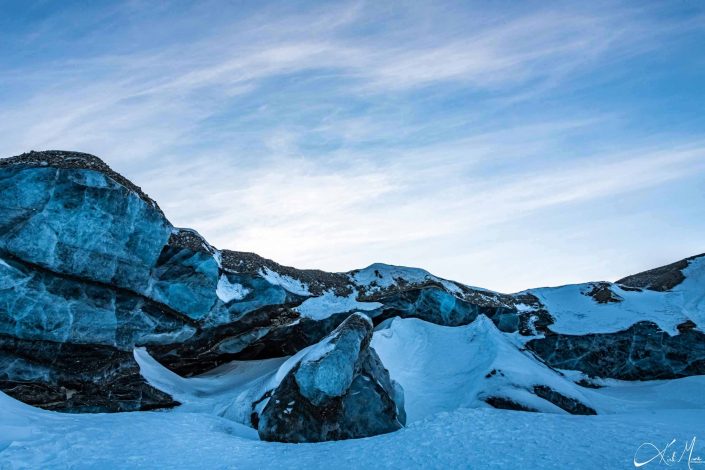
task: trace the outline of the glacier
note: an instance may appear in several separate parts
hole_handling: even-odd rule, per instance
[[[421,269],[380,264],[344,273],[295,269],[252,254],[213,247],[194,229],[174,227],[154,200],[95,156],[75,152],[45,151],[0,160],[0,403],[0,468],[122,468],[287,466],[296,461],[317,468],[355,464],[361,468],[411,466],[476,468],[517,464],[561,469],[568,460],[577,468],[629,468],[642,443],[692,439],[704,415],[705,335],[705,255],[699,255],[613,282],[600,281],[504,294],[443,279]],[[554,435],[569,436],[558,444]],[[167,449],[184,449],[176,456]]]

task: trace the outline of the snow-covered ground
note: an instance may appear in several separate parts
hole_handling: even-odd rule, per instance
[[[647,442],[662,449],[675,439],[671,449],[680,455],[686,443],[704,435],[705,410],[657,410],[623,415],[579,416],[463,408],[430,416],[395,433],[363,439],[313,444],[284,444],[263,442],[256,439],[251,430],[230,420],[206,413],[156,412],[85,415],[70,415],[34,410],[0,394],[0,469],[29,468],[121,469],[136,468],[264,469],[289,468],[425,468],[484,468],[607,469],[634,468],[633,458],[644,462],[657,453]],[[696,441],[693,457],[705,454],[705,447]],[[659,468],[658,458],[643,468]],[[687,468],[686,462],[681,462],[672,468]]]
[[[677,459],[696,438],[692,454],[688,452],[671,468],[687,468],[688,456],[705,458],[705,446],[696,439],[705,438],[705,377],[699,376],[667,381],[641,382],[601,381],[602,389],[588,389],[574,385],[580,374],[568,371],[556,371],[534,361],[512,336],[500,333],[489,320],[483,317],[465,327],[445,327],[413,319],[393,319],[376,330],[372,344],[394,377],[405,389],[408,426],[398,432],[364,439],[312,444],[284,444],[259,441],[256,431],[247,426],[251,402],[299,360],[316,354],[327,345],[322,343],[302,351],[294,357],[256,361],[236,361],[196,378],[182,378],[164,368],[143,350],[135,350],[135,356],[147,381],[185,403],[180,408],[164,411],[109,414],[64,414],[35,409],[0,393],[0,469],[39,468],[209,468],[259,469],[280,468],[545,468],[626,469],[655,457],[645,468],[665,467],[657,453],[671,444],[664,456],[675,451]],[[571,416],[548,402],[539,405],[539,397],[525,393],[533,383],[547,384],[566,395],[576,397],[601,413],[596,416]],[[489,394],[503,394],[539,407],[544,414],[491,409],[481,400]],[[493,369],[506,371],[506,376],[486,375]]]

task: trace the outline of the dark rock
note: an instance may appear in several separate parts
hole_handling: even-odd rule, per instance
[[[0,334],[0,387],[5,393],[29,404],[52,410],[79,412],[132,411],[171,407],[178,405],[171,397],[147,384],[140,374],[139,369],[131,351],[123,351],[111,346],[100,345],[61,343],[33,340],[21,340]]]
[[[614,293],[611,288],[611,284],[606,282],[600,282],[591,284],[591,289],[584,294],[593,298],[596,302],[601,304],[612,303],[618,303],[623,301],[623,298]]]
[[[253,253],[222,250],[222,263],[224,268],[238,273],[259,275],[265,268],[280,274],[300,281],[308,286],[312,295],[321,295],[325,290],[330,290],[339,296],[347,296],[353,292],[349,277],[342,273],[331,273],[310,269],[302,270],[282,265]]]
[[[677,330],[681,333],[686,333],[696,328],[697,326],[692,320],[688,320],[678,325],[677,326]]]
[[[646,271],[620,279],[615,283],[631,288],[646,289],[656,291],[668,291],[681,283],[686,278],[681,271],[689,266],[690,261],[705,255],[705,253],[699,255],[693,256],[668,265]]]
[[[603,388],[603,386],[588,379],[584,378],[576,382],[577,385],[581,386],[586,388],[597,389]]]
[[[403,409],[403,395],[399,386],[392,381],[373,349],[369,347],[372,331],[372,323],[362,314],[353,314],[328,336],[305,353],[272,392],[256,421],[260,437],[264,440],[287,442],[314,442],[365,437],[393,431],[402,427],[405,420]]]
[[[491,396],[484,399],[485,402],[494,408],[501,409],[517,411],[533,412],[537,412],[538,410],[521,404],[514,401],[510,399],[505,397],[495,396]]]
[[[590,407],[582,403],[574,398],[565,396],[545,385],[538,385],[533,388],[534,393],[538,396],[552,403],[571,414],[580,415],[597,415],[596,411]]]
[[[203,252],[212,255],[216,254],[217,250],[206,241],[199,233],[194,230],[185,228],[175,228],[172,232],[168,241],[168,245],[173,248],[184,248],[194,252]]]

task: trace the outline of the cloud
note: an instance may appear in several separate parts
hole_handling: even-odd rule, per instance
[[[608,1],[588,6],[528,4],[509,8],[459,3],[420,2],[386,5],[370,1],[296,7],[276,3],[254,7],[204,2],[188,6],[131,2],[99,12],[69,10],[50,15],[32,28],[1,33],[17,49],[0,68],[0,154],[10,155],[31,149],[62,148],[96,153],[155,196],[175,223],[199,229],[217,246],[257,251],[283,262],[330,269],[348,269],[376,260],[425,264],[431,259],[443,275],[457,252],[480,240],[482,233],[527,217],[665,185],[703,172],[703,145],[696,132],[626,132],[644,117],[637,108],[616,105],[621,96],[581,96],[582,91],[614,87],[632,78],[621,64],[639,60],[700,26],[695,19],[663,14],[656,5],[634,10]],[[485,251],[506,262],[500,248]],[[447,239],[462,246],[441,247]]]

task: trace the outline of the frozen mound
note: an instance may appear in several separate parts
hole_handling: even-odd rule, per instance
[[[375,332],[372,344],[389,371],[392,378],[400,383],[405,392],[405,407],[410,423],[437,413],[464,407],[485,407],[506,408],[525,411],[566,412],[573,414],[596,414],[582,388],[559,372],[543,364],[530,352],[521,350],[521,346],[510,337],[500,332],[487,317],[480,316],[470,325],[459,327],[447,327],[433,324],[416,319],[394,319],[384,324]]]

